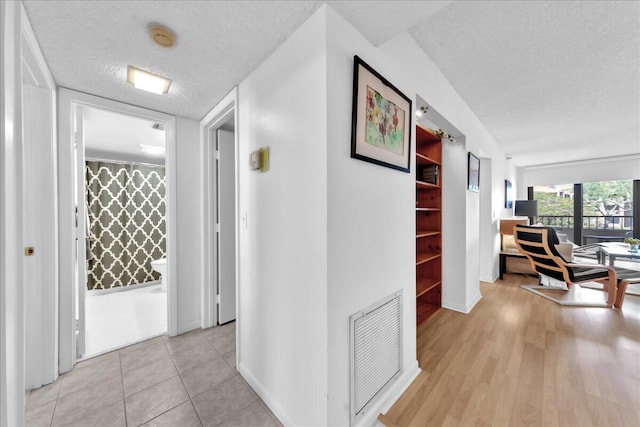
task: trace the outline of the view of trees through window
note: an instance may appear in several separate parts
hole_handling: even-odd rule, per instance
[[[630,230],[632,226],[633,207],[632,190],[633,180],[628,180],[583,183],[583,229],[615,229]],[[574,205],[574,184],[561,184],[548,186],[534,186],[534,197],[538,202],[538,214],[544,224],[573,227]],[[545,221],[543,217],[556,217],[556,219],[549,218]]]

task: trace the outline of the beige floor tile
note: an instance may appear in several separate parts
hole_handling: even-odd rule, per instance
[[[279,425],[270,414],[263,406],[260,402],[255,402],[248,407],[241,410],[230,413],[226,419],[219,425],[226,427],[276,427]]]
[[[127,427],[125,416],[124,401],[119,401],[112,404],[98,409],[90,414],[69,424],[65,425],[69,427]]]
[[[54,400],[36,407],[32,407],[27,410],[25,414],[25,427],[46,427],[50,426],[52,419],[54,410],[56,405],[56,401]]]
[[[53,418],[53,425],[64,425],[72,423],[85,417],[92,414],[95,410],[97,404],[101,407],[110,405],[122,400],[123,396],[122,381],[119,376],[109,380],[95,384],[64,397],[58,399]]]
[[[132,352],[144,349],[144,348],[164,341],[165,336],[159,336],[161,337],[156,337],[148,340],[125,347],[119,350],[120,354],[121,355]]]
[[[59,397],[64,397],[75,392],[82,390],[95,384],[101,382],[120,376],[120,362],[118,358],[112,358],[103,359],[101,362],[92,364],[80,369],[75,369],[65,374],[62,378],[62,384],[60,390]]]
[[[235,370],[237,370],[236,361],[236,351],[234,351],[224,355],[223,357],[225,360],[229,365],[231,367]]]
[[[217,387],[210,389],[195,397],[192,400],[201,420],[205,426],[214,425],[218,425],[230,418],[232,414],[247,408],[257,401],[250,389],[240,380],[238,376],[234,376]]]
[[[179,372],[183,372],[190,369],[197,367],[211,360],[221,357],[219,353],[215,350],[213,346],[207,343],[203,343],[171,355]]]
[[[202,425],[190,400],[180,405],[144,424],[143,427],[172,427],[176,426],[183,427],[201,427]]]
[[[178,373],[171,358],[168,355],[166,358],[150,363],[142,367],[126,371],[122,374],[123,378],[124,393],[126,397],[130,396],[149,387],[162,382],[178,374]]]
[[[162,340],[163,339],[156,339],[154,343],[149,345],[146,345],[138,349],[127,351],[121,354],[121,362],[122,372],[143,367],[154,361],[166,358],[169,354]]]
[[[236,350],[235,339],[235,335],[223,335],[219,336],[214,339],[210,339],[209,341],[216,349],[219,353],[223,355],[227,354]]]
[[[114,351],[98,356],[94,357],[81,361],[74,366],[73,371],[85,368],[90,367],[97,364],[107,363],[109,361],[113,362],[115,360],[119,361],[120,356],[118,351]]]
[[[207,340],[203,334],[201,329],[196,329],[196,330],[174,337],[165,337],[164,341],[170,354],[173,354],[201,344],[206,344]]]
[[[194,368],[184,371],[181,375],[186,388],[191,397],[195,396],[211,388],[215,387],[219,384],[232,377],[236,374],[235,370],[231,369],[226,361],[219,357],[206,362]]]
[[[219,338],[232,336],[235,338],[236,329],[235,322],[232,322],[227,324],[210,328],[203,330],[204,335],[208,340],[213,341]]]
[[[27,410],[31,408],[43,405],[50,402],[55,402],[58,397],[59,392],[62,382],[62,378],[60,377],[56,381],[50,384],[41,387],[37,389],[31,390],[26,402],[26,406]]]
[[[128,425],[138,426],[187,401],[189,397],[179,377],[175,377],[146,389],[126,398],[126,413]]]

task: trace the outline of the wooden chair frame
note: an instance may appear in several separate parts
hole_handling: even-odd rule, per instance
[[[567,263],[549,243],[549,234],[547,228],[539,227],[524,227],[516,224],[515,229],[515,243],[518,248],[529,260],[534,271],[547,270],[554,271],[561,274],[565,282],[569,285],[590,282],[596,282],[603,283],[608,293],[607,306],[611,307],[615,305],[619,309],[625,296],[619,297],[617,275],[615,268],[599,264],[585,264]],[[592,278],[580,281],[573,281],[569,270],[575,268],[599,269],[607,271],[607,276],[600,278]],[[518,235],[519,231],[526,233],[540,235],[540,242],[523,241],[526,246],[542,248],[543,252],[532,254],[525,249],[522,245]],[[635,283],[640,282],[640,279],[629,279],[633,281],[626,280],[625,289],[628,283]],[[550,263],[544,263],[536,260],[535,258],[542,260],[548,260]]]

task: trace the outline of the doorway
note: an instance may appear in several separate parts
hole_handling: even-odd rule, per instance
[[[164,128],[165,166],[164,176],[166,192],[165,207],[165,225],[166,272],[160,277],[156,271],[122,273],[125,263],[117,261],[113,255],[125,245],[120,241],[116,250],[110,247],[112,253],[107,263],[111,270],[108,279],[96,284],[94,276],[92,285],[112,299],[110,288],[120,288],[135,284],[142,292],[139,282],[151,285],[162,278],[166,285],[166,316],[162,329],[170,335],[177,335],[177,317],[175,255],[176,236],[175,193],[176,189],[175,170],[175,117],[165,114],[62,88],[60,92],[59,151],[59,178],[60,186],[59,209],[61,243],[60,248],[60,373],[71,370],[76,361],[89,355],[85,338],[87,329],[86,301],[95,295],[88,295],[87,280],[90,274],[87,268],[87,259],[92,257],[96,248],[86,245],[88,241],[94,244],[95,234],[90,225],[106,226],[113,220],[109,215],[92,213],[87,208],[87,195],[85,189],[88,167],[85,156],[85,142],[91,134],[91,121],[84,120],[92,114],[105,115],[118,115],[124,120],[141,120],[149,126],[157,125]],[[144,163],[144,167],[148,172],[153,165],[142,156],[125,158],[106,154],[103,142],[87,151],[89,160],[98,161],[110,160],[111,167],[91,166],[105,175],[118,169],[120,178],[132,173],[140,181],[140,171],[132,172],[134,164]],[[147,247],[142,243],[129,255],[139,259],[146,256],[162,258],[161,254],[152,245]],[[158,218],[147,219],[141,221],[148,229],[136,232],[142,235],[146,232],[158,232]],[[134,148],[141,152],[141,145],[155,145],[137,141]],[[103,268],[94,275],[105,278]],[[134,196],[141,198],[141,190],[134,191]],[[123,341],[118,347],[131,344]],[[109,198],[103,190],[101,197]],[[132,224],[120,224],[126,228]],[[104,128],[96,133],[105,133]],[[139,337],[134,342],[145,338]]]
[[[239,278],[238,259],[239,248],[238,193],[238,149],[236,104],[237,96],[237,88],[231,92],[200,122],[202,138],[203,168],[203,232],[204,240],[202,264],[203,270],[202,294],[203,296],[202,327],[206,328],[234,321],[238,312],[237,298]],[[236,342],[238,342],[239,329],[236,329]]]
[[[78,135],[76,147],[78,165],[76,169],[77,205],[85,221],[85,262],[78,256],[79,287],[77,296],[79,319],[83,319],[85,328],[78,328],[78,358],[86,358],[167,333],[167,321],[166,260],[165,144],[166,139],[164,123],[89,106],[77,108],[76,119],[82,132]]]

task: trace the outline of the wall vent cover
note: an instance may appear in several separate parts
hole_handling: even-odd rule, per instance
[[[350,316],[350,401],[351,425],[355,424],[366,412],[371,406],[379,395],[400,375],[402,368],[402,291],[399,291]]]

